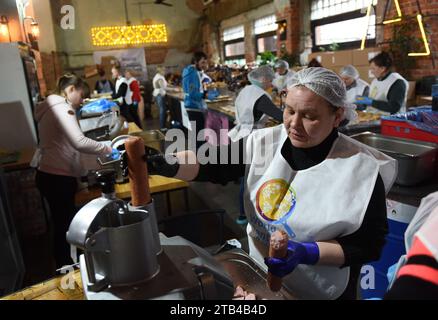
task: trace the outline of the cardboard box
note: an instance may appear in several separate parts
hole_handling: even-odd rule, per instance
[[[375,78],[373,74],[371,73],[368,65],[364,66],[355,66],[358,71],[360,75],[360,78],[370,84],[374,79]]]
[[[96,65],[91,65],[93,66],[85,66],[84,69],[84,77],[87,79],[92,77],[98,75],[98,70]]]
[[[382,51],[378,48],[365,48],[364,50],[356,49],[357,50],[352,50],[352,65],[359,66],[369,65],[369,60],[381,52]]]
[[[334,67],[342,67],[347,65],[351,65],[353,63],[352,50],[343,50],[341,51],[337,51],[333,52],[333,63],[332,63]]]
[[[308,62],[315,58],[317,61],[321,63],[323,67],[328,68],[333,68],[334,56],[333,52],[316,52],[311,54],[308,57]]]

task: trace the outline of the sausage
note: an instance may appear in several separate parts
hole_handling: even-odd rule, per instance
[[[270,240],[269,256],[273,258],[285,258],[287,254],[288,237],[287,233],[281,230],[282,231],[277,231],[272,234]],[[276,276],[268,272],[267,282],[269,287],[272,291],[276,292],[280,290],[282,286],[282,278]]]
[[[131,202],[132,206],[137,207],[147,205],[151,202],[152,198],[151,198],[148,175],[147,165],[143,158],[145,153],[144,142],[140,137],[132,137],[127,139],[125,143],[125,147],[128,159],[128,169],[131,188]]]

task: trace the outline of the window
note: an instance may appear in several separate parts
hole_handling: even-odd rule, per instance
[[[377,5],[377,0],[313,0],[311,8],[311,20],[316,20],[332,16],[354,11],[369,7],[370,1],[373,1],[373,5]]]
[[[332,44],[337,44],[338,49],[346,49],[359,47],[365,31],[368,30],[367,39],[373,44],[375,43],[376,33],[376,17],[373,9],[369,18],[365,16],[368,7],[371,1],[373,5],[377,5],[377,0],[312,0],[311,12],[313,45],[313,51],[318,51],[322,48],[329,49]]]
[[[271,15],[259,19],[255,21],[254,26],[255,35],[263,34],[269,32],[275,31],[277,30],[276,17],[275,15]]]
[[[240,61],[245,58],[245,42],[244,38],[245,34],[244,27],[243,25],[239,26],[228,28],[223,31],[223,44],[225,61],[227,62],[236,61]]]
[[[278,27],[276,23],[276,15],[270,15],[259,19],[254,22],[254,33],[256,37],[256,44],[257,54],[265,52],[272,52],[275,54],[277,50],[277,34],[276,32]]]
[[[239,26],[226,29],[223,32],[223,41],[225,42],[242,38],[244,38],[245,34],[243,25]]]

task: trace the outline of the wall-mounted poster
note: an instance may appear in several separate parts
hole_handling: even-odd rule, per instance
[[[145,55],[144,48],[135,48],[131,49],[111,50],[99,51],[95,51],[93,54],[94,62],[101,66],[103,57],[115,57],[120,64],[123,70],[129,69],[134,71],[135,76],[138,80],[142,81],[146,81],[148,78],[147,71],[147,67]]]

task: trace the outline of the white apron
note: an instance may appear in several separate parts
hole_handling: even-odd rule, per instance
[[[393,84],[398,80],[402,80],[405,82],[406,88],[404,95],[404,102],[399,112],[406,112],[407,93],[409,88],[409,84],[400,74],[393,72],[386,79],[382,81],[375,79],[371,82],[370,91],[369,97],[375,100],[388,102],[387,96]],[[383,113],[389,115],[390,113],[381,111],[375,108],[368,106],[367,111]]]
[[[389,191],[395,179],[397,170],[397,161],[342,134],[338,137],[325,161],[306,170],[294,171],[281,154],[281,149],[288,136],[283,124],[276,127],[258,130],[248,137],[246,151],[252,162],[247,167],[245,193],[245,209],[249,223],[247,227],[250,255],[254,259],[266,270],[263,258],[267,256],[270,236],[275,230],[282,229],[289,234],[290,239],[301,242],[318,241],[329,241],[355,232],[360,228],[379,173],[384,181],[386,193]],[[344,292],[348,284],[350,269],[327,266],[317,266],[299,265],[292,273],[283,279],[284,285],[300,299],[336,299]]]
[[[156,97],[159,95],[163,97],[167,94],[166,93],[167,82],[165,78],[165,77],[160,74],[156,74],[154,77],[153,82],[153,88],[154,88],[153,92],[153,96]],[[161,80],[162,80],[164,84],[164,87],[162,88],[160,87],[159,82]]]
[[[356,82],[356,86],[351,88],[347,90],[347,102],[353,104],[356,100],[356,96],[362,96],[365,89],[365,88],[369,87],[369,84],[361,79],[357,79]]]
[[[262,128],[264,124],[267,120],[268,116],[264,114],[255,124],[254,116],[253,112],[255,104],[258,99],[264,95],[269,96],[266,91],[255,85],[249,85],[242,89],[235,101],[236,115],[236,125],[233,129],[229,131],[228,135],[233,142],[237,141],[248,136],[255,128]]]
[[[286,74],[282,75],[281,75],[278,73],[275,74],[275,77],[272,83],[274,87],[280,91],[286,89],[289,82],[292,78],[295,72],[289,71]]]
[[[128,85],[127,92],[125,98],[126,104],[131,105],[133,104],[133,99],[132,101],[133,94],[132,90],[130,88],[131,83],[135,81],[138,81],[133,77],[128,80],[127,81],[127,87]]]

